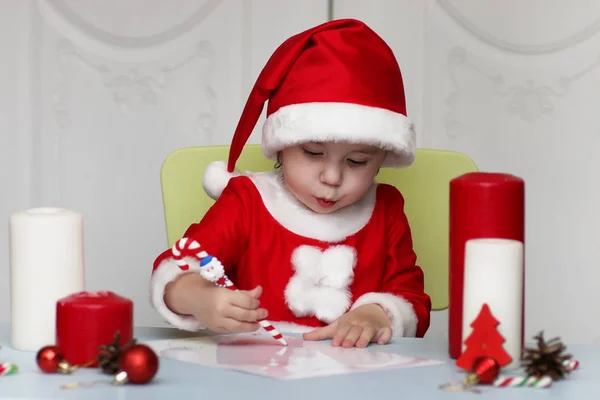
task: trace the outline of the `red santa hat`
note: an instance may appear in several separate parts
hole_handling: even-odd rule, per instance
[[[267,102],[267,117],[262,130],[262,150],[267,158],[276,160],[278,152],[285,147],[311,141],[342,141],[375,145],[387,151],[384,167],[400,167],[409,165],[414,161],[416,142],[412,124],[407,116],[405,96],[402,74],[393,52],[380,36],[362,22],[352,19],[343,19],[325,23],[293,36],[278,47],[261,72],[250,94],[236,129],[231,145],[227,164],[220,162],[213,163],[206,169],[203,180],[204,189],[214,200],[218,197],[230,178],[238,173],[235,169],[236,163]]]

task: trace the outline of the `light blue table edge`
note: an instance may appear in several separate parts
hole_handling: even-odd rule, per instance
[[[423,367],[364,372],[334,376],[284,381],[236,371],[222,370],[165,358],[160,359],[160,369],[154,381],[147,385],[127,385],[120,387],[101,385],[95,387],[68,390],[60,389],[61,384],[74,381],[103,380],[108,382],[111,378],[95,369],[80,370],[69,376],[43,374],[37,368],[35,361],[35,352],[17,351],[10,346],[9,326],[5,323],[0,325],[0,361],[19,364],[20,372],[12,376],[0,376],[0,399],[69,399],[74,398],[97,399],[163,399],[167,397],[203,399],[213,398],[226,399],[262,399],[269,398],[285,400],[296,399],[363,399],[374,396],[386,398],[422,398],[427,399],[466,398],[475,394],[440,391],[437,387],[442,383],[463,379],[464,373],[454,365],[455,360],[449,358],[445,341],[429,339],[393,338],[390,344],[382,346],[371,345],[368,349],[388,351],[404,355],[444,360],[443,364]],[[565,380],[556,383],[549,389],[513,388],[507,389],[481,387],[486,399],[507,398],[521,399],[540,398],[596,399],[600,390],[600,345],[569,345],[567,351],[581,362],[581,367]],[[137,327],[134,334],[140,342],[191,337],[197,337],[202,334],[167,328]],[[288,332],[287,336],[300,336]]]

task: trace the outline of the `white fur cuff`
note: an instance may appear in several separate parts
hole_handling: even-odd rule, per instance
[[[381,293],[371,292],[360,296],[354,303],[351,308],[352,310],[362,305],[371,304],[378,304],[383,307],[392,321],[393,336],[415,337],[417,325],[417,318],[411,303],[410,303],[400,296],[389,293]]]
[[[150,294],[151,304],[164,319],[172,325],[180,329],[190,331],[195,331],[205,328],[202,324],[193,317],[180,315],[175,313],[168,308],[164,300],[164,294],[166,285],[184,273],[193,272],[199,272],[199,267],[196,259],[184,257],[185,261],[190,265],[190,269],[186,271],[180,269],[173,258],[166,259],[162,261],[153,273],[150,283]]]

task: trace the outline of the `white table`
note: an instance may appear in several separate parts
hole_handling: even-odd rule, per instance
[[[93,388],[61,389],[59,385],[73,381],[102,379],[110,381],[110,377],[102,374],[96,369],[77,370],[73,375],[44,374],[37,368],[34,352],[16,351],[10,347],[8,324],[0,324],[0,361],[17,363],[21,371],[14,375],[0,376],[0,399],[116,399],[120,400],[183,399],[231,399],[248,400],[253,399],[310,400],[325,399],[329,400],[412,399],[421,399],[425,400],[474,398],[497,399],[570,399],[576,400],[597,399],[600,394],[600,346],[590,345],[571,345],[567,349],[581,363],[580,367],[565,380],[556,382],[549,389],[481,387],[482,394],[463,392],[447,392],[437,389],[441,383],[459,380],[465,375],[455,367],[447,352],[447,343],[436,340],[395,338],[384,350],[406,355],[424,357],[447,361],[443,364],[423,367],[370,372],[290,381],[284,381],[233,371],[215,369],[164,358],[160,358],[160,368],[153,382],[146,385],[131,385],[119,386],[99,385]],[[138,328],[134,334],[139,341],[183,337],[190,334],[164,328]]]

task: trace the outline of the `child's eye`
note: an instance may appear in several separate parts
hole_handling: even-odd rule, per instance
[[[367,161],[362,161],[350,159],[346,160],[352,165],[366,165],[367,163]]]
[[[324,153],[319,152],[315,152],[305,149],[303,149],[303,152],[307,155],[312,157],[316,157],[321,155]]]

